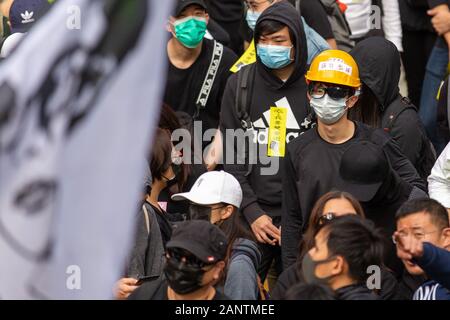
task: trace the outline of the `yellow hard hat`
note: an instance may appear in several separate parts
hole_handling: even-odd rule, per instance
[[[359,88],[361,84],[358,67],[355,61],[351,55],[344,51],[338,50],[326,50],[317,55],[312,62],[306,76],[307,81],[324,82],[334,84],[342,85],[355,88]]]

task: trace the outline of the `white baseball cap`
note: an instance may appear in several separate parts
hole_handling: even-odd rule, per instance
[[[198,178],[189,192],[183,193],[175,194],[170,198],[175,201],[188,200],[191,202],[201,205],[210,205],[220,203],[224,203],[232,205],[239,208],[241,204],[243,195],[241,187],[237,179],[232,175],[223,171],[212,171],[203,174]]]

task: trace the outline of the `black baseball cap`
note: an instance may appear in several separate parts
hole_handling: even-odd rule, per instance
[[[386,156],[382,148],[372,142],[366,141],[358,141],[351,145],[344,153],[341,159],[339,170],[340,180],[335,186],[338,190],[347,192],[355,196],[359,201],[364,202],[372,200],[389,174],[390,169],[390,165]]]
[[[227,248],[227,238],[223,232],[217,227],[208,221],[200,220],[191,220],[179,224],[174,228],[171,239],[166,246],[167,249],[177,248],[186,250],[205,263],[212,264],[225,259]]]
[[[206,10],[208,8],[203,0],[177,0],[177,3],[175,11],[175,16],[179,16],[184,9],[188,6],[194,4],[196,4],[202,7]]]

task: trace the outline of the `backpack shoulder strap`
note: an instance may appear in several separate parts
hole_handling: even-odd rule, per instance
[[[201,109],[205,109],[209,98],[210,93],[216,77],[223,55],[224,48],[223,45],[216,41],[214,41],[214,47],[210,64],[208,69],[200,91],[196,104],[197,110],[196,108],[196,113],[194,116],[194,120],[198,118]]]
[[[143,208],[143,212],[146,225],[147,233],[150,234],[150,219],[148,211],[144,203],[142,207]]]
[[[237,77],[236,99],[235,106],[237,115],[243,129],[246,130],[252,127],[251,119],[249,114],[250,112],[250,104],[252,96],[256,69],[256,64],[252,64],[243,68],[238,72]]]
[[[382,120],[382,124],[381,124],[384,131],[389,132],[391,131],[393,127],[395,122],[400,114],[406,110],[408,109],[412,109],[416,110],[416,108],[415,107],[407,97],[403,97],[400,103],[395,103],[383,116]]]

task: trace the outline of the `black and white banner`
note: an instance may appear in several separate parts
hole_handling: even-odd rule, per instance
[[[120,276],[132,237],[133,219],[138,206],[146,157],[153,128],[158,118],[161,95],[164,83],[166,34],[164,29],[173,1],[139,0],[59,0],[45,18],[40,21],[10,57],[0,65],[0,299],[22,299],[39,298],[62,299],[111,299],[113,284]]]

